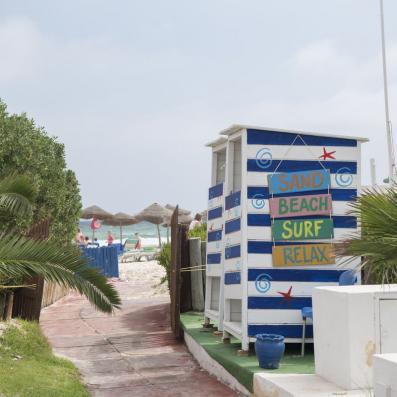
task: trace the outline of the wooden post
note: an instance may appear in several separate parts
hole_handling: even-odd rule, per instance
[[[204,269],[206,267],[206,255],[207,257],[206,248],[206,241],[201,241],[201,264]],[[206,271],[204,270],[202,272],[203,288],[203,292],[205,298],[206,294],[205,296],[206,285]]]
[[[158,223],[157,225],[158,236],[159,244],[159,248],[161,248],[161,240],[160,227]]]
[[[191,279],[191,272],[185,271],[180,273],[181,277],[181,285],[180,294],[181,298],[180,311],[182,313],[187,312],[192,310],[192,302]],[[187,235],[188,231],[188,227],[185,225],[178,225],[179,229],[179,246],[181,253],[181,269],[190,267],[189,243]]]
[[[0,321],[3,320],[4,320],[6,301],[6,294],[2,292],[0,294]]]
[[[183,333],[180,324],[180,304],[181,276],[180,272],[181,264],[181,255],[179,231],[178,218],[178,205],[175,209],[171,218],[171,264],[169,286],[170,284],[170,293],[171,303],[170,312],[171,326],[174,336],[178,338],[182,337]]]
[[[12,317],[13,306],[14,296],[14,292],[9,292],[7,293],[6,306],[6,310],[5,319],[6,321],[10,321]]]
[[[200,270],[202,261],[201,256],[201,238],[189,238],[191,277],[192,306],[194,311],[204,311],[204,301],[203,286],[202,271],[194,269],[195,267]]]

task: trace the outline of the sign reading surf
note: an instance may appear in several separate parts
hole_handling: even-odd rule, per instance
[[[323,169],[321,170],[301,171],[286,173],[278,173],[269,175],[268,180],[269,190],[270,194],[281,194],[303,192],[309,191],[324,190],[328,189],[330,186],[330,174],[328,170]]]
[[[333,238],[333,220],[328,218],[323,219],[302,219],[274,220],[272,227],[272,236],[275,241],[284,240],[300,240],[323,239],[329,239]]]
[[[297,245],[275,246],[273,248],[273,266],[278,267],[323,265],[335,264],[335,258],[333,244],[306,244],[304,245]]]

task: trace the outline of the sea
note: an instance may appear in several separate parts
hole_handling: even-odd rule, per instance
[[[138,233],[141,238],[143,246],[158,246],[158,241],[157,226],[148,222],[144,221],[136,224],[122,227],[123,239],[123,243],[128,238],[134,239],[135,233]],[[120,230],[119,226],[102,225],[100,228],[95,231],[95,236],[99,241],[100,243],[105,244],[108,232],[111,231],[116,243],[120,241]],[[80,220],[79,227],[83,235],[92,238],[92,231],[90,227],[91,220]],[[165,227],[160,226],[160,233],[162,242],[166,242],[167,230]]]

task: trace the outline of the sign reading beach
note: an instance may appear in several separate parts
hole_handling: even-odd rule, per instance
[[[271,218],[278,218],[313,215],[330,215],[332,211],[332,199],[330,194],[320,194],[316,195],[298,196],[274,198],[269,199]]]
[[[269,194],[280,194],[301,192],[321,190],[327,190],[330,186],[330,174],[328,170],[322,169],[323,170],[300,171],[296,172],[272,174],[268,176]]]
[[[335,263],[335,256],[332,244],[307,244],[305,245],[298,245],[276,246],[273,247],[273,266],[277,267],[300,266],[328,265]]]
[[[323,219],[302,219],[274,220],[272,227],[272,236],[274,240],[299,240],[322,239],[329,239],[333,237],[333,220],[328,218]]]

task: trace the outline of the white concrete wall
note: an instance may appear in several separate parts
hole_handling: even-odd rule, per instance
[[[374,357],[374,397],[397,397],[397,353],[390,354],[376,355]]]
[[[397,306],[397,285],[387,286],[377,286],[318,287],[314,289],[313,296],[314,330],[315,364],[317,374],[345,389],[370,389],[373,384],[373,354],[380,352],[381,340],[381,326],[379,316],[379,303],[381,299],[395,299]]]

